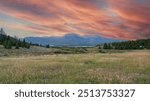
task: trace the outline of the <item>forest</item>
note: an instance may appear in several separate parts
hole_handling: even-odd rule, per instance
[[[7,36],[1,27],[0,34],[0,45],[1,45],[5,46],[3,47],[7,49],[13,49],[11,48],[15,47],[15,49],[19,49],[20,47],[25,48],[30,48],[30,44],[25,41],[26,40],[21,40],[16,37],[12,37],[8,35]]]
[[[132,50],[136,49],[134,50],[141,49],[139,50],[144,49],[150,49],[150,39],[140,39],[142,40],[128,41],[120,42],[108,43],[104,43],[104,44],[99,46],[99,48],[108,49],[124,50]]]

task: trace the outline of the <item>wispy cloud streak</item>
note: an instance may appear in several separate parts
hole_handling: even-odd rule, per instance
[[[0,0],[0,13],[2,13],[10,17],[10,20],[3,18],[3,20],[0,16],[0,20],[6,21],[8,24],[12,17],[16,19],[15,22],[20,21],[18,25],[16,25],[15,29],[24,30],[28,30],[31,34],[33,33],[37,35],[44,36],[60,36],[64,35],[68,33],[76,33],[82,35],[100,35],[106,37],[114,38],[119,39],[133,39],[150,38],[150,2],[149,0]],[[13,28],[15,27],[11,24],[12,25],[7,25],[8,28]],[[0,24],[2,24],[1,21]]]

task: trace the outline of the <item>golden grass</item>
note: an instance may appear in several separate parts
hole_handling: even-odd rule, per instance
[[[133,51],[122,53],[104,53],[106,54],[99,53],[91,54],[93,53],[83,54],[65,54],[53,55],[31,56],[26,56],[14,57],[16,56],[10,57],[0,57],[0,83],[48,83],[52,84],[57,83],[57,84],[64,83],[104,83],[150,83],[150,51],[148,50],[140,50],[138,51]]]

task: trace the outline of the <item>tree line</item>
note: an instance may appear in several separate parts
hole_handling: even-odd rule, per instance
[[[132,49],[130,50],[135,49],[150,49],[150,39],[143,39],[141,40],[131,41],[117,42],[109,43],[105,43],[102,45],[100,45],[100,48],[107,49],[111,49],[124,50],[128,50]]]
[[[18,39],[13,37],[11,37],[8,35],[6,35],[0,34],[0,45],[1,45],[5,46],[3,47],[7,49],[12,49],[12,47],[15,47],[15,49],[19,49],[20,47],[23,48],[30,48],[30,44],[25,41],[25,39],[23,40]]]

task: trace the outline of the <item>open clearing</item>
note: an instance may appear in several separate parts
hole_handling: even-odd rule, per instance
[[[25,84],[27,83],[32,84],[65,84],[78,84],[76,83],[83,84],[114,84],[123,83],[127,84],[138,83],[136,84],[143,83],[150,83],[150,50],[136,50],[134,51],[129,51],[121,53],[96,53],[74,54],[63,54],[43,55],[39,55],[31,56],[27,55],[15,56],[1,56],[0,59],[0,83],[11,84],[9,83],[18,84],[22,83]]]

